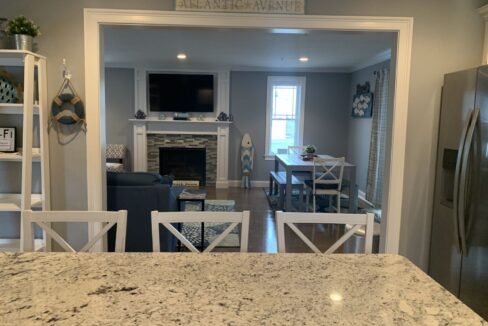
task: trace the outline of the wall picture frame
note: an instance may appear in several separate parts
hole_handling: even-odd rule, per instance
[[[17,151],[16,142],[16,128],[14,127],[0,127],[0,152],[11,153],[12,153]]]
[[[353,97],[352,107],[352,111],[351,116],[354,118],[371,118],[373,113],[373,102],[374,94],[370,90],[370,85],[368,81],[362,85],[358,84],[356,93]]]

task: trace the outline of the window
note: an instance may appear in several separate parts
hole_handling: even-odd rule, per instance
[[[305,77],[268,76],[267,97],[266,140],[265,157],[271,159],[275,154],[286,151],[289,146],[301,146],[303,137],[304,106],[305,98]]]

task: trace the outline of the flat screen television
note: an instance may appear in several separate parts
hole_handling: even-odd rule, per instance
[[[214,112],[214,75],[210,74],[188,74],[154,73],[148,73],[147,81],[149,111],[156,112]]]

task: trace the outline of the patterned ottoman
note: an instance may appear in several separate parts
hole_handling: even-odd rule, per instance
[[[205,211],[214,211],[227,212],[231,212],[235,211],[235,201],[233,200],[205,200]]]

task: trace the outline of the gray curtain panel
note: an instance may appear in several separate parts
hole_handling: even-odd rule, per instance
[[[389,69],[383,69],[375,73],[375,85],[373,109],[373,116],[369,157],[366,192],[366,198],[369,202],[373,203],[376,208],[381,208],[382,194],[382,182],[384,171],[385,149],[387,126],[389,79]]]

